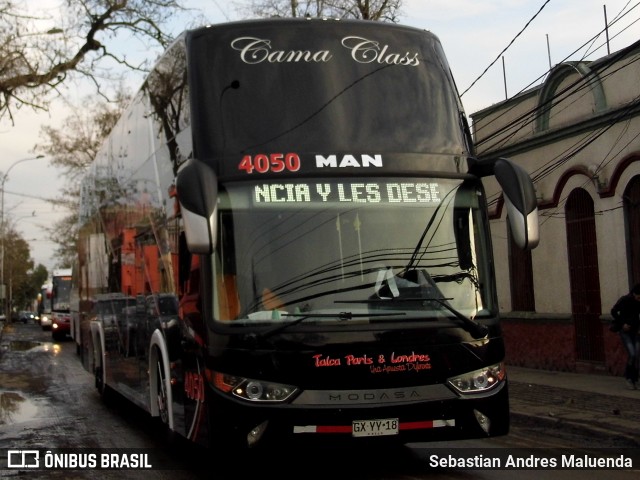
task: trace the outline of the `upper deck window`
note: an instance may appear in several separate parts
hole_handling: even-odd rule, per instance
[[[198,157],[204,160],[243,153],[289,151],[293,149],[300,152],[341,152],[356,151],[451,154],[460,155],[466,153],[459,123],[457,94],[438,40],[428,32],[372,22],[317,22],[299,21],[217,27],[196,32],[188,39],[190,82],[193,97],[194,125],[200,134],[195,139]]]

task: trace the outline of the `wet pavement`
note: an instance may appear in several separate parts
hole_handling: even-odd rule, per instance
[[[105,402],[96,391],[92,375],[85,370],[76,352],[75,343],[70,339],[53,342],[49,331],[43,331],[38,324],[5,325],[0,338],[0,478],[24,477],[38,479],[82,479],[121,480],[124,474],[117,469],[109,470],[40,469],[8,468],[10,452],[14,452],[13,460],[21,461],[20,452],[39,452],[39,464],[42,468],[46,452],[70,452],[74,455],[89,451],[111,452],[126,449],[137,452],[154,452],[161,458],[167,457],[174,461],[175,469],[154,471],[153,478],[160,480],[191,480],[195,476],[179,456],[173,456],[157,423],[125,401]],[[131,470],[124,473],[126,479],[149,479],[149,473]]]
[[[49,414],[48,407],[48,399],[46,398],[47,382],[44,376],[48,369],[49,357],[56,354],[60,347],[52,342],[45,341],[41,342],[30,340],[11,339],[7,342],[0,343],[0,356],[8,351],[17,353],[16,362],[21,363],[29,362],[29,368],[36,374],[21,375],[13,368],[3,368],[0,372],[0,427],[34,420]],[[5,329],[14,329],[9,324]],[[30,392],[28,396],[23,392]],[[2,338],[2,333],[0,333],[0,341]],[[20,368],[24,365],[16,365]]]
[[[586,440],[600,447],[617,447],[636,448],[640,447],[640,390],[628,390],[624,378],[594,374],[581,374],[530,369],[509,366],[507,370],[510,383],[510,400],[512,421],[517,424],[536,426],[545,430],[551,436],[557,435],[572,436],[582,444]]]

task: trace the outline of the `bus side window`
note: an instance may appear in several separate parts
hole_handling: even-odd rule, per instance
[[[179,249],[178,274],[179,294],[185,294],[187,290],[186,284],[190,280],[190,276],[192,263],[192,256],[187,247],[186,236],[184,232],[182,232],[179,237]]]
[[[199,337],[204,338],[206,331],[202,314],[202,310],[200,288],[200,263],[198,255],[189,255],[189,266],[188,277],[186,277],[183,286],[183,290],[179,299],[179,317],[185,322],[192,327]]]

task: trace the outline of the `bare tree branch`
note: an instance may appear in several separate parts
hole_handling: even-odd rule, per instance
[[[74,255],[76,246],[74,240],[77,236],[77,218],[80,190],[80,180],[96,156],[104,140],[117,122],[129,101],[129,95],[121,88],[117,93],[114,101],[96,101],[95,97],[83,99],[82,106],[73,108],[71,113],[60,125],[42,127],[41,133],[45,140],[35,146],[34,152],[41,153],[51,158],[51,164],[61,169],[66,183],[59,195],[54,201],[56,206],[64,208],[70,213],[52,224],[44,227],[50,237],[57,245],[55,254],[61,265],[70,265]]]
[[[98,85],[99,67],[111,61],[126,67],[130,70],[145,70],[149,63],[135,64],[127,59],[126,53],[122,54],[112,47],[117,37],[125,34],[146,44],[164,49],[173,39],[165,33],[165,27],[177,11],[184,10],[177,0],[64,0],[58,16],[54,18],[30,16],[15,0],[0,0],[0,119],[6,115],[13,122],[13,108],[28,106],[35,109],[46,110],[60,85],[68,79],[71,73],[90,78]]]
[[[402,5],[402,0],[248,0],[241,2],[236,2],[238,11],[244,16],[271,17],[327,17],[359,19],[393,22],[397,22]]]

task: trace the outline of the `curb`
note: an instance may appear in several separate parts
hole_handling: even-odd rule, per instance
[[[528,427],[542,431],[547,435],[568,440],[579,440],[582,445],[586,439],[588,444],[584,444],[585,447],[612,448],[640,448],[640,442],[636,433],[623,431],[604,427],[595,423],[588,423],[555,417],[518,412],[511,410],[511,417],[512,423],[524,428]]]

